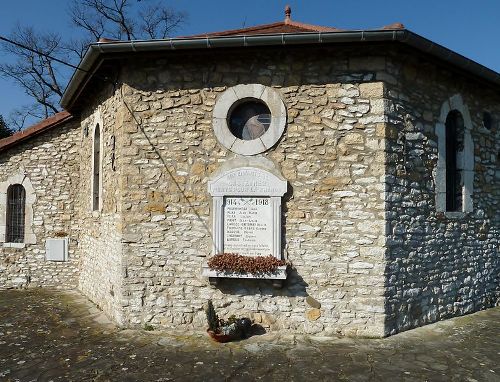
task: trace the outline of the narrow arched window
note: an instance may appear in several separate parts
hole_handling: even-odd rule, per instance
[[[7,194],[7,210],[6,233],[6,242],[13,243],[23,243],[25,234],[25,211],[26,193],[24,187],[19,184],[15,184],[8,187]]]
[[[100,200],[101,178],[101,140],[100,127],[98,123],[95,128],[94,136],[93,149],[93,168],[92,191],[92,210],[97,211],[100,209]]]
[[[463,203],[463,159],[460,154],[463,156],[464,147],[464,121],[461,113],[455,110],[448,114],[445,127],[446,141],[446,211],[462,211]]]

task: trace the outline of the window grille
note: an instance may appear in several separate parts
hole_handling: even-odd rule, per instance
[[[6,242],[15,243],[24,243],[25,227],[25,205],[26,195],[24,187],[21,185],[17,184],[9,186],[7,193],[7,213],[6,236]]]

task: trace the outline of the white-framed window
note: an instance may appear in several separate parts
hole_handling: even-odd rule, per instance
[[[92,168],[91,191],[91,207],[92,211],[101,211],[102,207],[102,168],[103,148],[102,125],[102,121],[95,124],[94,128],[92,146]]]
[[[266,151],[276,144],[281,137],[285,129],[287,116],[285,105],[278,91],[272,88],[259,84],[243,84],[228,88],[218,97],[213,112],[213,126],[215,135],[220,144],[235,153],[242,155],[254,155]]]
[[[459,216],[467,212],[472,212],[473,208],[474,164],[474,145],[471,134],[472,124],[468,108],[464,103],[461,95],[457,94],[445,101],[442,106],[439,121],[436,125],[436,133],[438,140],[438,161],[435,173],[436,195],[436,210],[450,217]]]
[[[23,243],[25,234],[25,215],[26,193],[24,187],[20,184],[13,184],[8,187],[7,192],[6,219],[6,242],[13,243]]]
[[[18,173],[11,176],[4,182],[0,182],[0,243],[4,243],[5,247],[19,247],[28,244],[36,243],[36,237],[33,231],[33,208],[36,198],[34,189],[28,177],[27,177],[22,170]]]

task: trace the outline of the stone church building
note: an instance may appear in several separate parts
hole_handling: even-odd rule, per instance
[[[381,337],[450,317],[496,306],[500,300],[500,75],[396,24],[374,30],[343,30],[293,22],[287,9],[285,21],[243,29],[165,40],[135,41],[101,41],[90,46],[67,88],[61,102],[64,111],[0,142],[0,288],[49,287],[78,289],[121,326],[193,329],[206,327],[203,307],[210,298],[221,316],[246,315],[272,330]],[[270,274],[223,272],[208,267],[207,259],[222,252],[250,256],[270,255],[291,263]]]

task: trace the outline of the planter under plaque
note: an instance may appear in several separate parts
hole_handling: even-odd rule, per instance
[[[230,278],[251,279],[258,279],[281,280],[285,280],[287,277],[287,265],[278,267],[276,271],[272,273],[245,273],[226,271],[220,271],[212,269],[207,265],[204,265],[203,268],[202,275],[206,277]]]

